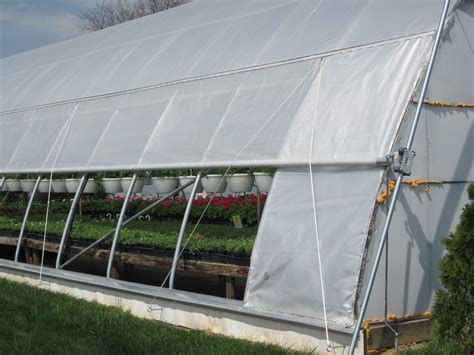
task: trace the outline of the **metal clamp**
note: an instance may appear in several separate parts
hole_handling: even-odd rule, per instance
[[[393,164],[393,171],[397,173],[401,173],[406,176],[410,176],[413,163],[416,152],[414,151],[410,151],[406,148],[398,148],[398,155],[394,156],[392,164]]]

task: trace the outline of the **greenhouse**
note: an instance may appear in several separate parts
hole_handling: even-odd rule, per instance
[[[293,348],[342,353],[394,346],[415,327],[426,327],[435,289],[439,288],[437,265],[444,251],[440,242],[455,227],[467,198],[466,186],[474,180],[474,1],[424,0],[335,1],[243,0],[235,1],[195,0],[179,7],[0,60],[0,204],[0,276],[32,283],[39,279],[43,287],[127,309],[138,315],[186,327]],[[380,340],[377,335],[395,328],[399,330]]]

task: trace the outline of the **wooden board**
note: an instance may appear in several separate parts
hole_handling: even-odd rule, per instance
[[[409,344],[417,342],[426,341],[432,339],[432,334],[431,319],[424,317],[420,317],[418,318],[407,319],[392,321],[389,323],[399,334],[399,345]],[[394,347],[395,343],[395,335],[384,322],[376,322],[372,323],[369,323],[369,329],[367,337],[367,345],[370,352]]]
[[[189,259],[179,259],[177,270],[196,272],[233,277],[247,277],[249,268],[248,266],[244,266]],[[169,270],[171,267],[173,258],[169,257],[157,256],[125,252],[115,252],[115,260],[120,263],[141,266],[154,267]],[[96,249],[85,253],[83,257],[88,257],[96,260],[107,261],[110,254],[109,250],[103,249]],[[43,250],[43,241],[29,238],[23,238],[23,246],[33,250]],[[17,245],[17,238],[0,236],[0,244],[15,246]],[[75,255],[85,248],[73,245],[68,247],[66,251],[66,256],[71,257]],[[46,242],[44,246],[45,251],[57,253],[59,248],[59,244],[54,242]],[[63,260],[67,260],[65,257]]]

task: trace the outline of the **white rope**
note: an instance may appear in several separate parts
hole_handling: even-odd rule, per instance
[[[332,351],[333,347],[330,341],[329,336],[327,313],[326,306],[322,266],[321,255],[319,235],[319,230],[318,223],[314,181],[313,175],[312,164],[312,158],[314,143],[314,136],[317,117],[316,118],[317,98],[316,96],[313,117],[313,122],[311,134],[311,139],[309,155],[309,173],[311,189],[311,193],[313,208],[313,213],[315,230],[318,260],[321,291],[323,309],[327,349],[328,353]],[[319,87],[315,94],[317,95]],[[321,65],[322,67],[322,60]]]
[[[78,105],[76,104],[75,108],[68,119],[67,124],[65,127],[64,134],[52,165],[50,174],[49,183],[48,193],[47,204],[45,219],[45,225],[43,239],[42,251],[40,268],[39,279],[40,284],[43,283],[42,279],[44,263],[45,249],[46,240],[48,223],[49,217],[49,209],[50,205],[53,175],[54,168],[58,159],[60,155],[67,136],[71,125],[71,123],[77,109]],[[59,131],[58,136],[62,133]]]

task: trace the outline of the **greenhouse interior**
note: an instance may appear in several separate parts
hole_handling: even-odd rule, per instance
[[[0,276],[32,284],[109,305],[117,305],[136,315],[184,327],[301,350],[317,348],[321,353],[362,353],[409,339],[413,324],[426,328],[435,290],[440,289],[437,266],[444,250],[440,241],[455,228],[467,199],[467,185],[474,181],[473,153],[474,149],[474,2],[441,0],[319,1],[193,0],[185,5],[0,60]],[[390,327],[390,318],[401,332],[389,337],[378,337]]]

